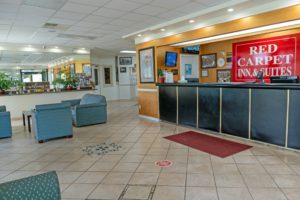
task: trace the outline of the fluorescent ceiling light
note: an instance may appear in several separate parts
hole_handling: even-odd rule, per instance
[[[164,32],[166,30],[163,28],[159,30],[163,31],[161,32]]]
[[[82,49],[78,49],[74,50],[75,53],[80,54],[89,54],[90,52],[91,51],[84,49],[86,48],[80,48]]]
[[[130,50],[123,50],[119,52],[121,53],[125,53],[132,54],[136,54],[136,51]]]
[[[49,52],[58,53],[62,53],[63,51],[57,47],[53,47],[55,48],[49,49]]]
[[[294,21],[290,21],[276,24],[264,26],[256,28],[239,31],[234,32],[220,35],[213,36],[205,38],[198,39],[185,42],[177,43],[170,46],[182,46],[187,45],[200,43],[212,41],[220,39],[232,38],[231,37],[244,35],[258,32],[271,30],[274,29],[283,28],[291,26],[300,25],[300,20],[292,20]]]
[[[194,23],[196,21],[192,19],[188,21],[190,22],[188,23]]]
[[[141,34],[136,35],[139,37],[140,37],[143,35]]]
[[[29,45],[26,47],[22,48],[22,51],[31,52],[35,51],[37,50],[30,45]]]

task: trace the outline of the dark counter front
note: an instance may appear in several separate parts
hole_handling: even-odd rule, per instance
[[[300,124],[297,119],[300,119],[300,108],[299,104],[300,96],[300,84],[243,84],[239,83],[227,84],[193,84],[157,84],[159,87],[159,100],[160,116],[161,120],[201,129],[213,130],[217,132],[254,140],[289,148],[300,149]]]

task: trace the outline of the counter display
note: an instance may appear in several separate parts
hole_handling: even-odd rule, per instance
[[[300,149],[300,124],[297,119],[300,119],[300,109],[298,105],[300,97],[300,84],[258,84],[242,83],[220,84],[205,84],[193,83],[191,84],[157,84],[159,87],[159,103],[160,119],[166,121],[201,129],[205,129],[240,137],[255,140],[288,148]]]

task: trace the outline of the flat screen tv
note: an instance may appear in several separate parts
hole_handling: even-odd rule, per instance
[[[200,49],[200,45],[194,45],[196,46],[191,46],[183,47],[182,49],[182,53],[197,54],[199,54]]]
[[[177,53],[175,52],[166,52],[165,59],[165,66],[170,67],[176,67],[177,63]]]

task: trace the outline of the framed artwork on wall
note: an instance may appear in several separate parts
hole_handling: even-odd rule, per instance
[[[201,76],[204,77],[208,77],[208,70],[206,69],[201,71]]]
[[[215,53],[211,53],[213,54],[207,54],[201,55],[201,67],[204,68],[212,68],[217,67],[217,54]]]
[[[82,64],[83,72],[85,75],[86,76],[91,77],[92,75],[92,69],[90,64]]]
[[[155,66],[154,47],[149,47],[151,48],[147,48],[139,50],[139,65],[140,79],[140,83],[155,83]]]
[[[126,73],[127,69],[126,67],[120,67],[120,73]]]
[[[226,69],[222,70],[217,70],[217,82],[222,83],[227,82],[231,82],[231,70],[229,69]]]
[[[132,57],[119,57],[119,64],[122,65],[132,65]]]

